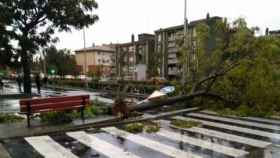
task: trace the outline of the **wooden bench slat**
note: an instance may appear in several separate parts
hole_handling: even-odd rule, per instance
[[[74,106],[72,107],[61,108],[53,109],[48,109],[37,111],[39,113],[56,112],[61,112],[69,110],[79,110],[84,106]]]
[[[30,105],[36,104],[40,104],[52,102],[61,102],[66,101],[77,100],[85,98],[85,99],[89,99],[89,95],[81,95],[79,96],[68,96],[56,97],[44,98],[28,99],[24,99],[20,100],[20,105],[25,105],[32,104]]]
[[[79,106],[81,105],[85,106],[87,105],[83,105],[83,101],[81,100],[77,100],[79,101],[64,102],[54,103],[44,104],[36,105],[31,107],[31,111],[32,113],[36,113],[38,111],[45,109],[61,109],[66,108]],[[20,110],[23,112],[27,112],[27,107],[25,107]],[[88,104],[88,102],[85,102],[85,104]]]
[[[85,102],[85,107],[88,103],[89,105],[89,100],[84,100],[86,101],[80,100],[75,100],[77,101],[73,101],[57,102],[52,102],[48,103],[31,105],[31,112],[35,112],[42,109],[54,109],[66,107],[70,107],[74,106],[83,105]],[[27,112],[27,106],[22,106],[21,108],[21,112]]]
[[[89,105],[90,99],[89,95],[81,95],[77,96],[66,96],[60,97],[44,98],[30,99],[26,99],[20,100],[20,112],[26,114],[28,119],[27,118],[28,127],[30,127],[30,116],[35,113],[40,113],[51,112],[55,111],[58,112],[68,110],[74,110],[81,109],[81,117],[84,121],[84,113],[83,111],[85,106]]]

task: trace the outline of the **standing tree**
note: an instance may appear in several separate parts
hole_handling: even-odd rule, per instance
[[[51,46],[51,47],[44,49],[45,59],[44,59],[46,63],[47,67],[47,71],[50,72],[52,69],[56,71],[56,75],[57,74],[63,77],[65,76],[63,75],[71,75],[76,76],[78,73],[76,68],[77,68],[75,57],[75,56],[71,54],[70,50],[65,49],[57,50],[55,46]]]
[[[20,56],[23,68],[24,74],[24,92],[27,94],[31,94],[31,76],[30,78],[31,70],[31,61],[32,57],[40,47],[45,47],[49,42],[54,42],[54,38],[51,36],[57,31],[71,31],[72,28],[81,29],[95,23],[98,19],[97,15],[93,14],[93,10],[97,8],[98,6],[95,0],[0,0],[0,8],[1,12],[0,19],[0,25],[5,27],[1,27],[1,35],[3,31],[3,33],[9,35],[9,38],[17,42],[17,46],[14,46],[16,55],[17,54]]]

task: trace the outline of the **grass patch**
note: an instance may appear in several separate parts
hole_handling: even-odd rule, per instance
[[[138,123],[134,123],[128,124],[124,126],[124,130],[128,132],[133,133],[135,134],[144,132],[149,133],[155,133],[159,131],[160,129],[160,125],[156,123],[149,121],[148,122]]]
[[[201,124],[200,122],[192,121],[188,121],[175,119],[171,121],[171,125],[173,125],[180,128],[190,128],[200,126]]]
[[[148,125],[146,126],[145,127],[145,131],[148,133],[155,133],[159,131],[160,130],[160,126],[158,125]]]
[[[132,124],[128,124],[124,126],[124,130],[128,132],[136,134],[137,133],[142,133],[144,129],[144,124],[142,123],[130,123]]]
[[[22,121],[24,118],[14,115],[10,114],[0,114],[0,123],[14,123]]]

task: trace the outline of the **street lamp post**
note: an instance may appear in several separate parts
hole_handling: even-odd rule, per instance
[[[85,28],[83,28],[83,35],[84,49],[84,68],[85,82],[85,87],[88,88],[87,75],[86,76],[87,70],[87,53],[85,49],[86,47],[86,41],[85,32]]]
[[[187,11],[187,0],[184,0],[184,46],[186,50],[184,50],[184,56],[183,71],[182,84],[185,85],[186,83],[186,81],[189,69],[189,55],[186,53],[188,53],[187,49],[188,49],[187,39],[188,33],[188,26]]]

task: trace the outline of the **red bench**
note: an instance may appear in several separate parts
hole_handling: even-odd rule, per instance
[[[30,126],[30,118],[33,114],[37,113],[52,112],[59,112],[67,110],[80,110],[82,119],[84,122],[84,111],[85,107],[89,104],[89,95],[80,95],[78,96],[70,96],[56,97],[46,98],[30,99],[26,99],[20,100],[20,113],[22,114],[26,114],[27,116],[27,123],[28,129]]]

